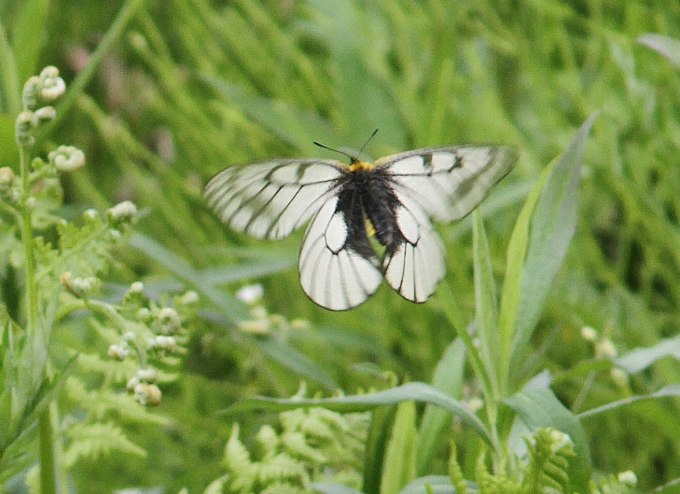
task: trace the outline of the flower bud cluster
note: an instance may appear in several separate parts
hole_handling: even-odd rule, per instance
[[[137,219],[138,215],[138,211],[136,206],[132,201],[126,200],[106,210],[105,215],[107,220],[114,229],[122,230],[133,224]]]
[[[157,384],[159,373],[148,364],[152,361],[159,365],[172,365],[177,358],[171,355],[184,352],[183,346],[186,342],[185,333],[182,324],[183,318],[180,313],[192,312],[199,298],[195,292],[189,291],[173,298],[176,308],[167,306],[159,306],[147,296],[144,283],[138,281],[131,284],[125,294],[118,311],[124,319],[129,330],[124,332],[120,341],[110,346],[108,353],[111,358],[123,360],[129,357],[137,357],[140,367],[127,384],[128,390],[141,405],[158,405],[161,399],[161,392]]]
[[[280,332],[286,332],[290,330],[304,330],[309,328],[309,322],[298,319],[289,321],[280,314],[270,314],[262,303],[263,289],[261,285],[257,284],[243,287],[236,292],[236,298],[250,306],[250,318],[245,320],[239,321],[238,328],[240,331],[254,335],[264,335],[269,334],[275,331]]]
[[[62,145],[48,154],[49,163],[55,167],[57,171],[66,172],[75,170],[84,166],[85,162],[85,155],[81,150],[73,146],[68,146]]]
[[[149,406],[156,406],[160,404],[162,395],[160,388],[155,383],[158,378],[158,373],[154,368],[139,368],[135,375],[128,381],[127,386],[128,391],[132,392],[136,401],[142,405]]]
[[[587,342],[591,343],[594,349],[596,358],[610,360],[614,361],[618,355],[618,350],[612,339],[607,336],[601,334],[595,329],[589,326],[586,326],[581,329],[581,335]],[[628,375],[621,367],[612,367],[610,374],[613,382],[620,388],[627,388],[629,383]]]
[[[20,180],[18,180],[12,168],[8,167],[0,167],[0,199],[6,202],[14,205],[18,204],[21,197],[21,187]]]
[[[58,69],[52,66],[44,67],[39,76],[33,76],[28,79],[23,88],[22,95],[23,110],[16,118],[16,142],[23,147],[32,147],[35,143],[35,132],[39,124],[53,120],[56,115],[55,109],[48,104],[59,98],[65,91],[65,82],[59,75]]]
[[[70,293],[79,298],[87,298],[99,287],[100,281],[98,278],[90,276],[88,277],[75,277],[71,272],[65,271],[60,276],[60,283]]]
[[[60,77],[58,68],[52,66],[48,66],[43,69],[39,75],[30,77],[25,84],[22,93],[22,98],[24,109],[33,110],[41,103],[53,102],[64,94],[66,87],[64,80]]]

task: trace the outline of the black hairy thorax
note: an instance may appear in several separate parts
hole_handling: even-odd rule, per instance
[[[348,230],[347,241],[347,246],[365,258],[376,259],[376,252],[370,240],[375,239],[384,249],[386,254],[391,254],[400,246],[404,239],[399,229],[395,212],[399,202],[397,197],[393,190],[392,181],[388,173],[380,168],[375,167],[362,163],[358,163],[365,166],[353,167],[340,178],[339,185],[337,211],[343,213]]]

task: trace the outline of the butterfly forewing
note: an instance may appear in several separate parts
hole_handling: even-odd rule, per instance
[[[321,160],[300,159],[296,160],[278,160],[241,167],[230,167],[219,173],[209,181],[205,188],[204,194],[209,205],[221,219],[235,230],[246,233],[257,238],[280,239],[285,237],[307,222],[320,207],[322,198],[333,186],[335,180],[343,173],[344,165],[334,160]]]
[[[376,166],[387,169],[394,180],[396,194],[407,196],[419,203],[433,218],[445,222],[457,220],[469,214],[484,198],[492,186],[510,172],[516,160],[516,154],[513,148],[502,146],[456,146],[458,147],[427,148],[385,157],[376,162]]]
[[[332,310],[345,310],[361,304],[376,291],[384,277],[390,286],[406,299],[423,303],[434,291],[445,273],[444,248],[430,221],[430,217],[442,221],[452,221],[464,217],[480,203],[491,188],[511,170],[516,160],[516,153],[512,148],[501,146],[457,146],[416,150],[382,158],[372,165],[355,160],[348,166],[334,160],[306,159],[275,160],[249,166],[228,168],[209,181],[204,192],[209,205],[223,221],[236,230],[258,238],[276,239],[285,237],[311,219],[303,240],[299,260],[300,279],[304,292],[317,304]],[[369,240],[371,234],[383,247],[378,254]]]

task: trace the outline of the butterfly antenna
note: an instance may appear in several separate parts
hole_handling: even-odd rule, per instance
[[[368,144],[377,133],[378,129],[376,128],[370,136],[363,145],[357,156],[351,155],[341,150],[333,148],[316,141],[312,142],[317,146],[343,155],[350,159],[352,163],[360,161],[359,155],[360,156]]]
[[[376,128],[365,142],[361,148],[359,152],[359,155],[361,155],[366,147],[373,138],[377,133],[379,129],[377,128]]]
[[[333,148],[323,144],[316,141],[312,142],[317,146],[343,155],[350,159],[353,162],[359,161],[356,157],[349,154],[341,150]]]

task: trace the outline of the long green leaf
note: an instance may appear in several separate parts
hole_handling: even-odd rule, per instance
[[[634,349],[619,357],[615,361],[616,365],[624,369],[629,373],[637,373],[653,364],[658,360],[670,356],[680,361],[680,336],[675,337],[661,340],[651,347],[639,348]]]
[[[499,390],[497,368],[499,360],[498,324],[496,291],[488,243],[480,213],[475,211],[473,218],[473,241],[476,318],[478,325],[478,334],[480,354],[483,360],[487,375],[491,376],[491,386],[495,388],[484,393],[488,396],[497,396]]]
[[[337,385],[329,374],[321,367],[283,341],[273,337],[268,337],[257,341],[259,346],[269,357],[278,362],[285,367],[306,378],[311,379],[323,385],[330,390],[336,389]]]
[[[415,476],[416,409],[414,401],[405,401],[400,403],[398,407],[385,457],[380,488],[380,494],[398,494],[401,488],[411,481]]]
[[[17,114],[21,111],[21,99],[20,95],[21,89],[19,76],[13,48],[10,44],[6,30],[2,22],[0,22],[0,67],[3,67],[0,71],[0,99],[4,101],[7,106],[6,110],[7,116],[12,123]],[[10,131],[13,133],[15,125],[11,125]],[[7,142],[14,144],[13,138]],[[0,137],[4,137],[3,133]]]
[[[680,40],[671,37],[653,33],[648,33],[638,37],[637,42],[654,50],[663,56],[672,64],[677,68],[680,68]]]
[[[434,405],[428,404],[425,409],[418,433],[416,464],[416,475],[424,475],[428,470],[432,459],[438,449],[438,445],[445,439],[445,431],[451,422],[451,416],[443,409]],[[460,396],[462,388],[465,363],[465,347],[461,339],[456,339],[447,348],[436,367],[432,381],[432,386],[453,398]]]
[[[519,369],[524,358],[525,351],[548,296],[550,288],[560,268],[575,230],[578,218],[579,192],[581,169],[586,142],[598,113],[590,116],[577,132],[566,151],[550,170],[539,199],[536,204],[530,226],[526,259],[522,272],[520,296],[516,314],[510,369]]]
[[[633,396],[620,400],[615,401],[599,407],[583,412],[578,415],[579,419],[587,418],[596,415],[641,401],[646,400],[671,397],[680,397],[680,385],[675,384],[666,386],[653,393],[642,395]]]
[[[131,237],[130,244],[145,254],[153,260],[159,263],[180,279],[197,291],[218,308],[228,321],[233,321],[247,317],[245,309],[232,298],[206,282],[199,271],[194,269],[183,259],[173,253],[151,238],[135,232]]]
[[[383,407],[375,408],[372,413],[370,426],[367,435],[364,461],[363,482],[363,489],[366,494],[379,494],[382,477],[383,465],[385,460],[390,431],[396,414],[397,406],[387,406]]]
[[[234,413],[248,411],[257,409],[273,411],[279,411],[299,407],[322,406],[329,409],[344,412],[366,411],[380,406],[397,404],[403,401],[412,400],[419,402],[435,404],[449,411],[458,417],[480,435],[482,439],[491,444],[490,435],[485,426],[478,417],[471,412],[463,403],[448,396],[431,386],[421,382],[411,382],[392,389],[359,395],[346,396],[320,399],[279,399],[264,397],[258,397],[240,402],[226,409],[224,413]]]
[[[315,113],[297,108],[291,104],[283,101],[276,101],[266,97],[252,95],[237,85],[205,75],[203,79],[232,104],[238,106],[242,111],[289,145],[294,148],[304,151],[313,152],[312,146],[314,141],[327,142],[334,142],[337,138],[337,134],[329,122]]]

